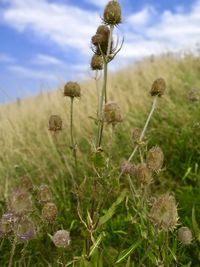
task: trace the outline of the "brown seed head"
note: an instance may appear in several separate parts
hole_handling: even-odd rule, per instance
[[[138,164],[136,167],[136,171],[135,171],[138,184],[141,186],[149,186],[152,182],[152,174],[150,170],[147,166],[146,164]]]
[[[65,248],[69,246],[71,241],[70,237],[70,233],[68,231],[64,230],[60,230],[58,231],[53,235],[52,240],[56,247]]]
[[[117,123],[122,122],[122,117],[120,108],[117,103],[113,102],[109,102],[105,104],[104,109],[104,119],[109,125],[110,123],[114,125]]]
[[[33,189],[33,185],[31,177],[27,176],[24,176],[20,177],[20,188],[26,191],[30,191],[30,193]]]
[[[136,127],[136,129],[135,127],[132,131],[132,140],[134,144],[139,142],[140,138],[142,132],[141,129]]]
[[[31,239],[35,236],[35,227],[34,223],[29,219],[30,218],[24,217],[19,223],[17,227],[18,228],[17,231],[18,240],[21,241],[27,241]]]
[[[80,97],[81,93],[80,94],[81,90],[80,85],[76,82],[72,82],[70,81],[66,83],[64,87],[64,96],[73,97],[71,98],[76,97]]]
[[[50,131],[54,131],[54,132],[62,130],[62,120],[60,116],[56,115],[51,115],[49,119],[49,129]]]
[[[42,220],[45,222],[50,223],[54,223],[57,217],[58,212],[57,207],[54,203],[46,203],[43,208],[42,211]]]
[[[39,202],[44,203],[51,202],[53,200],[52,193],[47,185],[44,184],[42,185],[38,188],[38,198]]]
[[[109,1],[104,10],[104,12],[103,19],[106,24],[111,25],[116,25],[121,23],[122,19],[121,12],[121,8],[119,2],[115,0],[110,0],[112,1]]]
[[[160,97],[163,95],[166,89],[166,83],[164,79],[163,78],[159,78],[155,80],[152,85],[150,92],[151,96],[156,96],[156,95]]]
[[[91,69],[94,70],[102,70],[103,68],[103,60],[102,56],[94,54],[91,60]]]
[[[172,230],[175,228],[178,220],[178,215],[176,203],[174,197],[166,193],[157,198],[154,202],[150,211],[149,216],[149,217],[153,224],[161,230],[165,231]]]
[[[184,245],[187,245],[191,244],[192,240],[193,239],[191,230],[187,227],[182,227],[178,229],[178,238],[180,242]]]
[[[148,168],[152,170],[152,171],[156,171],[156,172],[160,170],[161,170],[161,169],[163,165],[164,160],[164,156],[163,152],[159,146],[155,146],[153,147],[148,151],[147,158],[147,164]]]
[[[106,41],[107,40],[108,41],[110,33],[110,30],[108,26],[104,25],[100,25],[97,29],[96,34],[100,34],[107,37]]]

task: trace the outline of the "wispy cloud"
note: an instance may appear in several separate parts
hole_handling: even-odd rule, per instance
[[[15,58],[10,55],[9,55],[5,53],[0,53],[0,63],[11,63],[15,62]]]
[[[59,59],[53,56],[52,56],[45,54],[37,54],[33,60],[32,61],[33,64],[45,66],[54,65],[63,65],[64,63]]]
[[[143,9],[136,13],[134,13],[127,18],[126,20],[128,24],[134,28],[139,30],[141,29],[137,27],[142,27],[147,25],[152,19],[156,14],[156,11],[153,6],[145,6]]]

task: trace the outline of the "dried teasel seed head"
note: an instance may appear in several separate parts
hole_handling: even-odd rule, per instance
[[[95,46],[99,46],[100,45],[101,46],[105,44],[107,44],[107,40],[105,36],[101,34],[95,34],[94,37],[93,35],[91,40],[93,45]]]
[[[104,10],[103,21],[107,24],[111,25],[115,25],[120,24],[122,20],[121,9],[120,5],[117,0],[113,0],[109,1]]]
[[[149,186],[152,182],[152,175],[151,171],[147,166],[146,164],[139,164],[136,166],[136,170],[135,172],[138,184],[141,186]]]
[[[60,230],[58,231],[53,235],[52,240],[56,247],[63,248],[65,248],[69,246],[71,241],[70,234],[68,231],[64,230]]]
[[[120,108],[116,102],[109,102],[105,104],[104,109],[104,120],[109,124],[113,124],[114,126],[117,122],[118,123],[122,122],[122,117]]]
[[[54,131],[54,132],[62,130],[62,120],[60,116],[56,115],[51,115],[49,119],[49,129],[50,131]]]
[[[42,211],[42,220],[45,222],[50,223],[54,223],[57,217],[58,212],[57,207],[54,203],[46,203],[43,208]]]
[[[140,128],[135,127],[132,131],[132,138],[133,144],[138,143],[140,140],[140,138],[142,131]]]
[[[166,83],[164,79],[163,78],[159,78],[155,80],[152,85],[150,92],[151,96],[157,96],[161,97],[164,93],[166,89]]]
[[[91,60],[91,64],[89,65],[91,65],[91,69],[94,70],[102,70],[103,68],[103,57],[99,55],[94,54]]]
[[[81,93],[81,89],[79,84],[76,82],[74,82],[70,81],[66,83],[64,87],[64,96],[73,97],[71,98],[76,97],[80,97]]]
[[[175,198],[167,193],[166,193],[155,199],[149,214],[149,217],[153,224],[161,230],[165,231],[172,230],[175,228],[178,220],[178,215],[176,203]]]
[[[161,169],[163,165],[164,159],[164,155],[162,150],[159,146],[155,146],[153,147],[148,151],[147,158],[147,164],[148,168],[152,170],[152,171],[156,171],[156,172],[160,170],[161,170]]]
[[[129,174],[130,175],[134,175],[135,171],[135,165],[130,163],[131,162],[125,161],[121,164],[120,169],[121,173],[125,175]]]
[[[13,213],[17,215],[23,215],[28,213],[32,211],[32,198],[29,192],[25,191],[26,190],[16,189],[11,195],[8,204],[9,210]]]
[[[107,37],[107,42],[110,34],[110,30],[108,26],[104,25],[100,25],[97,29],[96,34],[100,34]]]
[[[38,198],[39,202],[43,203],[52,202],[53,199],[51,190],[49,188],[47,185],[44,184],[42,185],[38,188]]]
[[[191,244],[193,238],[191,230],[187,227],[182,227],[178,229],[178,238],[179,240],[183,245],[187,245]]]
[[[30,193],[33,189],[33,183],[31,177],[27,176],[24,176],[20,177],[20,188],[26,191],[30,191]]]
[[[16,215],[10,212],[6,212],[8,213],[3,214],[1,219],[0,222],[0,237],[4,237],[8,236],[12,233],[14,229],[14,225],[17,220],[17,217],[15,216]]]
[[[29,219],[30,218],[24,217],[19,223],[17,226],[18,230],[17,228],[17,232],[18,240],[21,241],[27,241],[31,239],[35,236],[35,227],[34,223]]]

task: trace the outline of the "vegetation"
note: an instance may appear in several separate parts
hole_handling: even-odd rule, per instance
[[[0,110],[0,213],[1,217],[0,228],[0,266],[110,266],[200,266],[200,175],[199,171],[200,155],[200,116],[199,94],[200,82],[199,76],[200,59],[190,54],[182,56],[168,54],[160,57],[147,59],[113,75],[108,75],[108,66],[122,47],[113,49],[112,35],[115,25],[121,22],[118,3],[112,0],[117,16],[113,18],[105,8],[103,27],[108,24],[109,34],[103,29],[104,40],[95,35],[102,35],[102,28],[98,29],[92,40],[94,54],[92,68],[95,74],[95,79],[79,85],[75,82],[66,83],[60,90],[43,94],[33,98],[2,106]],[[94,65],[94,55],[99,57]],[[101,82],[98,74],[103,71]]]

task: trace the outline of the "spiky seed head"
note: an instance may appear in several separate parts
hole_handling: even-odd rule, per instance
[[[122,122],[122,118],[121,111],[119,105],[115,102],[109,102],[105,104],[104,109],[104,120],[109,124],[113,124],[114,126],[117,122],[118,123]]]
[[[91,69],[94,70],[102,70],[103,68],[103,57],[99,55],[94,54],[91,60],[91,64],[89,65],[91,65]]]
[[[152,175],[151,171],[147,166],[146,164],[138,164],[136,167],[136,172],[135,170],[137,181],[138,184],[143,187],[144,185],[144,187],[149,186],[152,182]]]
[[[29,219],[30,218],[24,217],[19,223],[17,226],[18,230],[17,228],[17,232],[18,240],[21,241],[27,241],[31,239],[35,236],[35,227],[34,223]]]
[[[68,231],[64,230],[60,230],[58,231],[53,235],[52,240],[56,247],[63,248],[67,248],[70,244],[71,241],[70,234]]]
[[[164,159],[164,155],[162,150],[159,146],[155,146],[153,147],[148,151],[147,158],[147,164],[148,168],[152,170],[153,171],[157,172],[157,171],[161,170],[161,169],[163,165]]]
[[[140,141],[140,137],[142,132],[140,128],[135,127],[132,131],[132,140],[134,144],[139,142]]]
[[[191,230],[187,227],[182,227],[178,229],[178,238],[179,240],[183,245],[187,245],[191,244],[193,238]]]
[[[33,189],[33,183],[31,177],[27,176],[24,176],[20,177],[20,188],[26,191],[30,191],[30,193]]]
[[[26,214],[32,211],[32,199],[30,193],[22,189],[16,189],[11,195],[8,204],[9,210],[13,213],[17,215],[21,215]]]
[[[51,115],[49,119],[49,129],[50,131],[54,131],[54,132],[62,130],[62,120],[60,116],[58,115]]]
[[[46,203],[43,208],[42,211],[42,220],[45,222],[50,223],[54,223],[57,217],[58,212],[57,207],[54,203]]]
[[[155,226],[156,228],[157,226],[159,230],[167,231],[169,230],[173,230],[176,226],[178,219],[178,215],[176,203],[175,198],[171,195],[168,194],[170,193],[166,193],[155,199],[155,200],[150,211],[149,216],[150,219]]]
[[[157,96],[161,97],[164,93],[166,89],[166,83],[164,79],[163,78],[159,78],[155,80],[152,85],[150,92],[151,96]]]
[[[135,165],[130,163],[131,162],[126,161],[122,162],[122,163],[120,167],[120,170],[122,174],[127,175],[127,174],[132,175],[135,173]]]
[[[8,236],[12,233],[14,229],[14,225],[17,220],[17,218],[14,213],[8,212],[4,214],[3,214],[1,219],[0,222],[0,237],[4,237]]]
[[[122,19],[121,11],[121,7],[117,0],[112,0],[110,1],[109,1],[104,10],[103,20],[104,22],[105,23],[109,25],[117,25],[121,23]]]
[[[110,30],[108,26],[104,25],[100,25],[97,29],[96,34],[100,34],[107,37],[107,42],[110,34]]]
[[[81,93],[81,89],[79,84],[76,82],[74,82],[70,81],[66,83],[64,87],[64,96],[73,97],[71,98],[76,97],[80,97]]]
[[[44,184],[42,185],[38,188],[38,198],[39,202],[43,203],[52,202],[53,199],[51,190],[49,188],[47,185]]]

